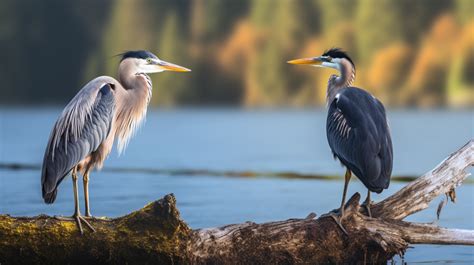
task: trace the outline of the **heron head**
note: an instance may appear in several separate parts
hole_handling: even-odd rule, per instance
[[[286,63],[292,64],[307,65],[318,67],[331,68],[338,70],[340,73],[342,68],[345,63],[350,63],[354,69],[355,68],[354,64],[351,58],[342,49],[338,48],[333,48],[324,52],[321,56],[315,57],[306,58],[291,60]]]
[[[148,51],[138,50],[140,51],[128,51],[120,55],[122,56],[121,62],[127,60],[132,60],[138,72],[145,73],[156,73],[165,71],[186,72],[192,71],[190,69],[171,63],[165,61],[160,59],[152,53]]]

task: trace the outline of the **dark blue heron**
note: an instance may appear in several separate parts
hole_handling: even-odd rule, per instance
[[[42,195],[45,202],[50,204],[55,201],[59,185],[70,172],[72,173],[75,209],[72,219],[76,221],[81,234],[83,233],[81,222],[83,222],[92,230],[93,228],[80,213],[77,180],[77,173],[82,173],[83,177],[85,204],[85,217],[91,217],[89,205],[88,186],[90,171],[94,168],[101,168],[112,148],[114,141],[117,140],[119,153],[123,150],[136,129],[144,119],[152,91],[151,78],[146,74],[167,71],[187,72],[191,70],[186,68],[160,60],[157,56],[147,51],[130,51],[123,54],[118,68],[118,80],[108,76],[97,77],[84,86],[68,104],[56,122],[50,136],[46,149],[43,162],[41,181],[42,185]]]
[[[331,215],[345,233],[346,232],[341,222],[344,216],[344,206],[348,184],[351,177],[351,172],[355,174],[369,190],[364,205],[367,209],[367,213],[371,217],[370,204],[370,191],[380,193],[389,186],[393,162],[393,151],[389,127],[387,120],[384,106],[381,102],[365,90],[351,86],[355,79],[355,65],[347,53],[337,48],[326,51],[322,56],[316,57],[292,60],[287,63],[300,64],[337,69],[341,75],[333,75],[329,78],[327,90],[327,101],[328,111],[326,129],[328,141],[333,154],[346,168],[344,190],[339,215]]]

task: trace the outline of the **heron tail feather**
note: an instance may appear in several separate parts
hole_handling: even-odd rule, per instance
[[[45,203],[50,204],[54,203],[55,200],[57,196],[57,189],[56,187],[53,191],[49,192],[45,192],[44,188],[43,191],[43,198]]]

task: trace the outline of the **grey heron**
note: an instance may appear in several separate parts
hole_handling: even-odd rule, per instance
[[[189,69],[161,60],[155,55],[147,51],[129,51],[122,54],[118,69],[118,80],[108,76],[101,76],[94,79],[85,85],[66,106],[57,120],[51,132],[44,156],[41,176],[42,194],[45,203],[50,204],[55,201],[60,184],[70,172],[72,176],[75,208],[72,219],[76,221],[79,231],[83,233],[81,222],[85,223],[93,231],[95,230],[80,213],[78,189],[78,173],[82,174],[83,178],[85,209],[85,217],[91,217],[89,202],[89,175],[92,169],[96,168],[100,169],[111,150],[116,140],[118,144],[118,151],[122,152],[136,129],[144,119],[152,93],[152,83],[148,74],[166,71],[189,72]]]
[[[347,234],[342,224],[344,216],[344,207],[348,184],[353,173],[359,178],[368,190],[367,197],[364,203],[369,216],[371,216],[370,205],[370,191],[380,193],[389,186],[393,163],[393,149],[389,127],[384,106],[381,102],[365,90],[352,86],[355,79],[355,65],[347,53],[338,48],[333,48],[323,53],[322,56],[292,60],[287,63],[336,69],[340,74],[329,77],[326,100],[328,108],[326,127],[327,139],[334,157],[338,159],[346,168],[344,189],[339,214],[330,214],[342,230]]]

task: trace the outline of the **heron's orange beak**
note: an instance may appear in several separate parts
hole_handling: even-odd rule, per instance
[[[324,62],[318,57],[315,57],[311,58],[307,58],[297,59],[288,61],[286,62],[290,64],[301,65],[320,65]]]
[[[164,61],[160,61],[158,64],[158,66],[162,69],[166,71],[184,72],[190,72],[191,70],[187,68],[171,63]]]

